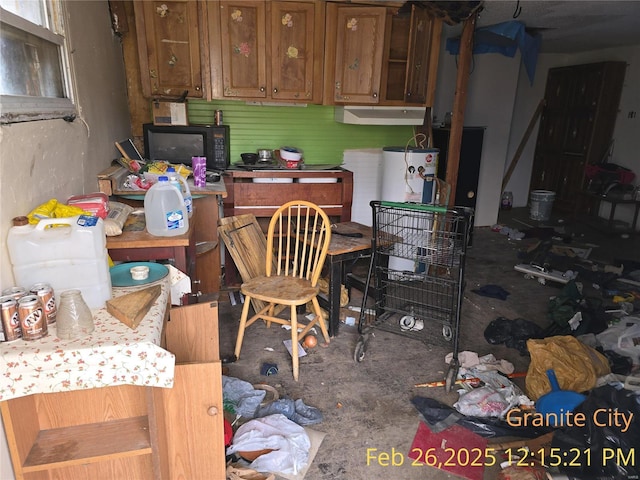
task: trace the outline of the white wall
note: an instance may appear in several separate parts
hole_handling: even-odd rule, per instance
[[[66,3],[69,18],[68,29],[77,84],[78,119],[70,123],[60,120],[29,122],[0,126],[0,289],[11,287],[14,282],[6,245],[7,234],[13,217],[26,214],[39,204],[53,198],[64,201],[71,195],[97,191],[96,174],[107,167],[116,156],[115,141],[130,137],[131,131],[127,102],[126,84],[121,45],[118,37],[112,33],[108,1],[73,1]],[[4,430],[0,430],[0,480],[13,478]]]
[[[488,226],[497,222],[502,181],[539,102],[543,98],[548,70],[553,67],[605,61],[624,61],[628,63],[624,87],[614,134],[615,143],[613,155],[609,161],[632,169],[636,174],[636,184],[640,184],[640,119],[640,46],[601,50],[576,54],[539,54],[533,85],[529,81],[518,53],[512,58],[496,54],[486,54],[474,55],[468,87],[464,126],[486,126],[481,163],[475,221],[475,226]],[[452,110],[455,92],[456,72],[456,57],[445,52],[446,38],[458,36],[461,28],[444,26],[434,114],[440,122],[446,112]],[[514,207],[525,207],[528,202],[530,177],[533,163],[533,157],[539,122],[537,122],[505,190],[514,192]],[[616,218],[629,221],[631,216],[631,206],[621,204],[616,213]],[[636,111],[636,118],[628,118],[629,111]],[[605,205],[600,215],[607,215],[608,209]]]
[[[464,121],[465,126],[485,127],[476,207],[475,226],[486,226],[496,223],[501,194],[502,173],[507,151],[509,134],[516,95],[520,64],[519,54],[512,58],[497,54],[474,55],[467,87],[467,100]],[[459,29],[447,26],[443,28],[442,46],[439,64],[435,104],[433,110],[438,122],[443,120],[445,112],[452,110],[454,100],[457,71],[457,57],[446,52],[446,38],[456,36]]]

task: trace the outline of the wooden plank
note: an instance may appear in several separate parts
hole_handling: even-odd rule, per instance
[[[151,454],[149,427],[147,415],[130,418],[98,423],[41,431],[26,460],[23,469],[24,473],[67,466],[102,461],[110,458]]]
[[[258,276],[266,275],[266,267],[265,263],[267,248],[266,238],[254,214],[248,214],[221,218],[218,230],[227,250],[230,254],[243,281],[247,281]],[[252,298],[252,304],[256,312],[262,309],[267,304]]]
[[[117,297],[111,299],[106,302],[106,307],[108,312],[129,327],[135,330],[155,301],[160,295],[162,289],[161,285],[155,285],[150,287]]]
[[[170,319],[167,323],[166,330],[166,349],[174,354],[176,358],[176,363],[189,362],[206,362],[219,360],[218,306],[217,301],[212,302],[200,303],[174,308],[170,312]]]
[[[541,115],[545,105],[545,99],[543,98],[539,103],[537,108],[534,113],[517,149],[502,182],[502,190],[504,190],[508,183],[514,170],[523,151],[529,138],[538,119]]]

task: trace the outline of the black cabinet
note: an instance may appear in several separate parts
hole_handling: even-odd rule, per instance
[[[484,131],[485,127],[464,127],[461,141],[461,145],[458,174],[455,190],[454,205],[475,208],[482,150]],[[450,134],[450,128],[433,128],[433,147],[439,149],[439,158],[437,170],[437,177],[446,180],[448,150]]]

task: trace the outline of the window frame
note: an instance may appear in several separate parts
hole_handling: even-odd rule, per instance
[[[71,62],[65,26],[67,17],[63,1],[57,0],[38,0],[46,4],[47,20],[47,26],[41,26],[34,23],[1,7],[0,8],[0,16],[2,23],[4,23],[58,45],[60,49],[60,66],[64,92],[65,97],[56,98],[52,97],[17,95],[0,95],[0,124],[4,124],[51,119],[73,119],[77,114],[77,108],[75,104],[75,87],[73,79]]]

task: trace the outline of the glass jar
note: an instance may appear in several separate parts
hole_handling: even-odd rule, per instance
[[[504,210],[509,210],[512,208],[513,202],[513,196],[512,192],[508,191],[504,191],[502,195],[501,200],[501,209]]]
[[[88,335],[94,330],[93,315],[83,298],[80,290],[67,290],[60,293],[60,303],[57,314],[56,323],[57,337],[63,340],[69,340],[78,339]]]

